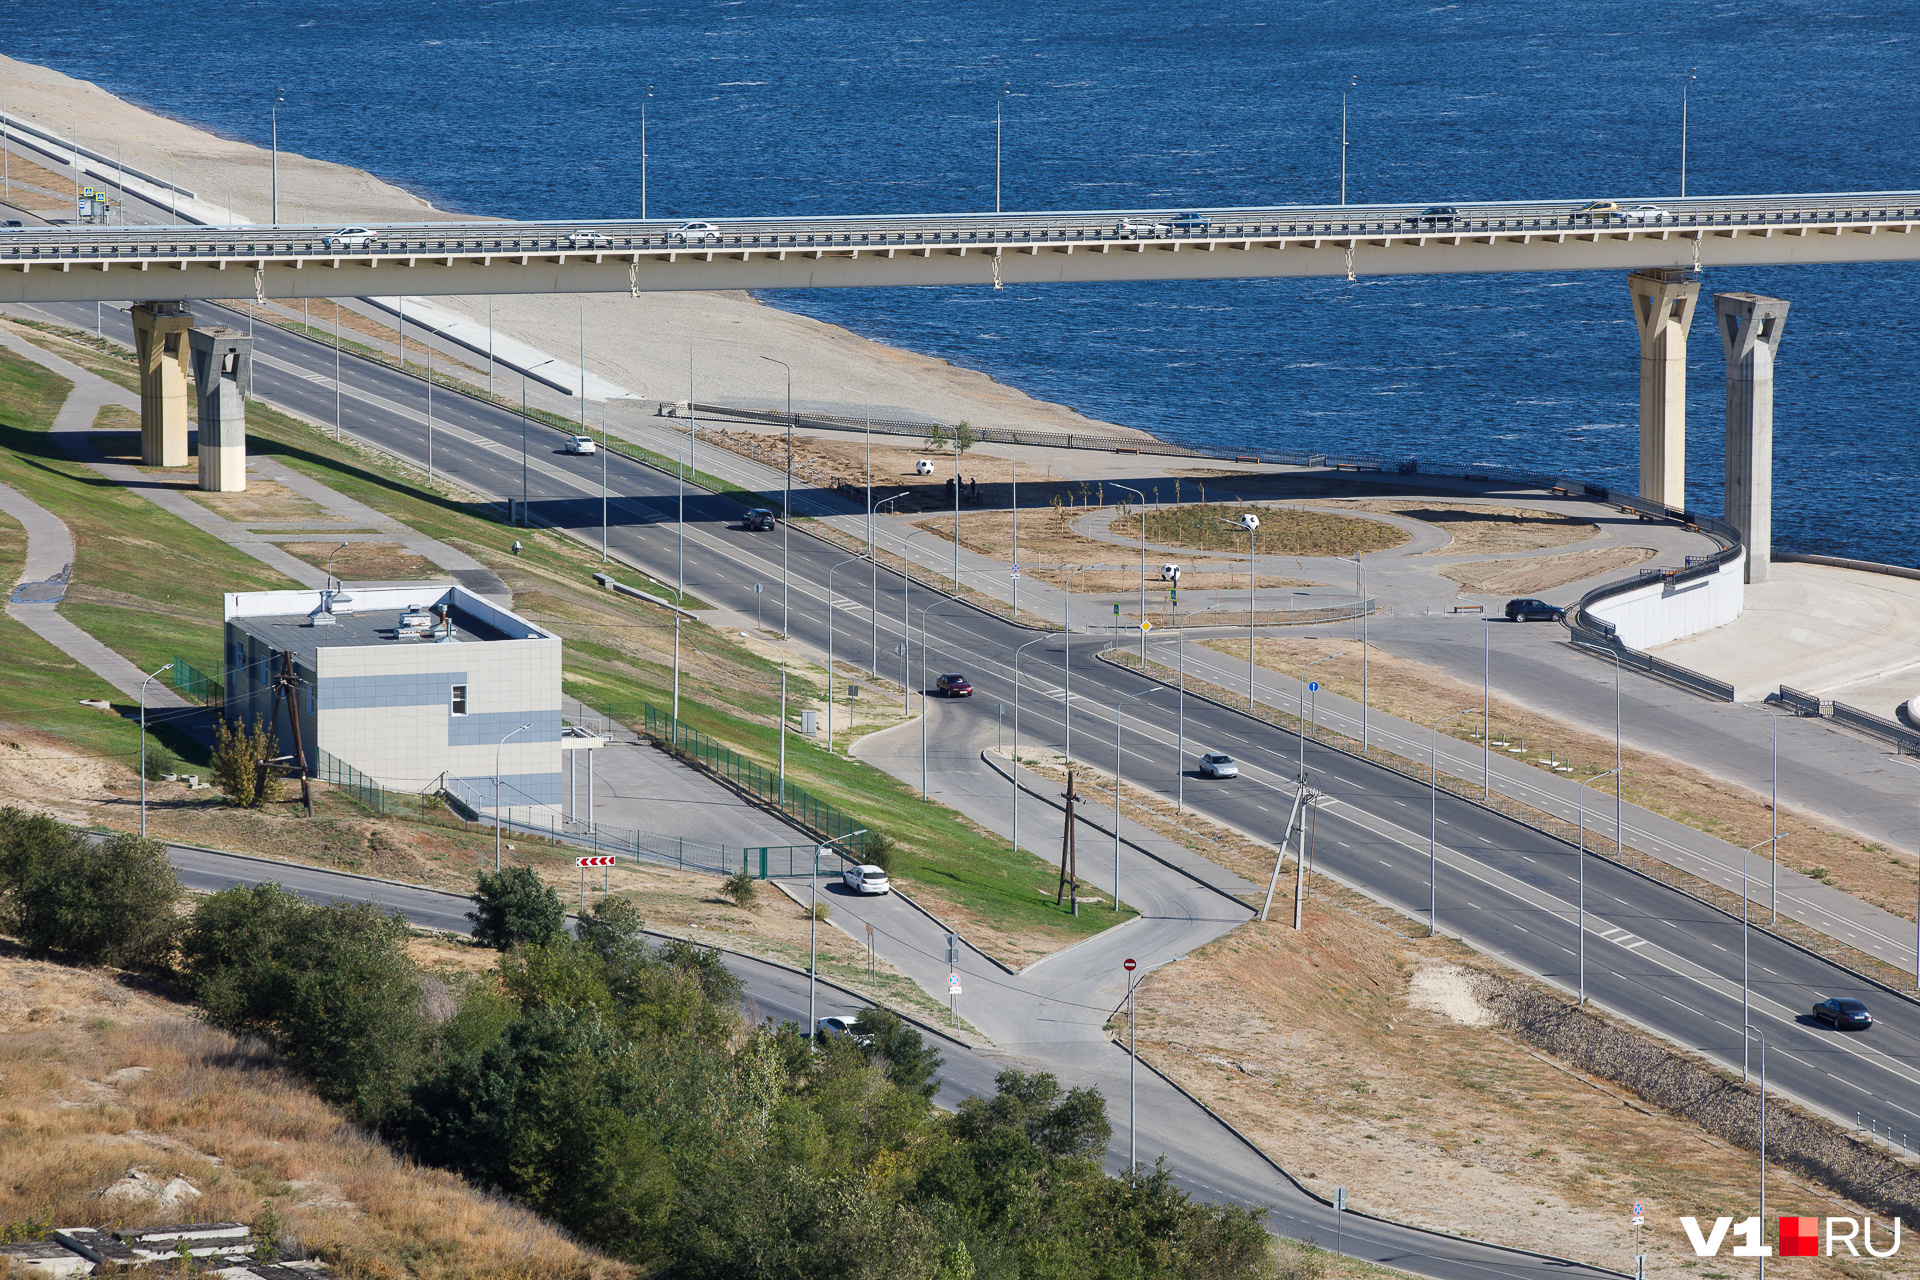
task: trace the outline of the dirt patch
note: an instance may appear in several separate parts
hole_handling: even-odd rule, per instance
[[[398,542],[354,542],[341,549],[338,542],[285,542],[280,544],[283,550],[319,568],[327,567],[330,556],[334,574],[342,580],[389,581],[445,577],[447,573],[431,561],[410,551]]]
[[[1537,510],[1508,506],[1408,499],[1377,498],[1373,499],[1329,499],[1319,504],[1335,510],[1369,511],[1396,515],[1434,525],[1453,539],[1448,545],[1422,554],[1507,553],[1542,549],[1580,541],[1598,534],[1598,526],[1580,519]]]
[[[97,414],[91,429],[96,432],[131,432],[138,433],[141,429],[140,417],[137,412],[120,405],[102,405]]]
[[[274,481],[249,476],[247,490],[234,493],[195,492],[190,496],[214,513],[236,523],[299,521],[322,525],[340,523],[326,509]]]
[[[1276,902],[1275,924],[1250,924],[1154,974],[1139,990],[1141,1052],[1323,1196],[1344,1185],[1354,1207],[1469,1237],[1552,1252],[1616,1269],[1630,1269],[1633,1236],[1623,1210],[1631,1200],[1645,1203],[1651,1227],[1643,1239],[1652,1274],[1679,1277],[1698,1264],[1676,1217],[1724,1214],[1752,1198],[1753,1156],[1698,1127],[1544,1057],[1493,1025],[1469,986],[1476,959],[1455,942],[1404,937],[1400,920],[1373,904],[1316,878],[1301,931]],[[1777,1167],[1769,1172],[1769,1191],[1796,1212],[1845,1215],[1863,1212],[1826,1188]],[[1824,1276],[1862,1275],[1841,1261],[1809,1260]]]
[[[1773,834],[1766,797],[1712,777],[1675,758],[1631,747],[1625,751],[1625,799],[1743,849]],[[1879,844],[1819,822],[1782,806],[1781,862],[1906,919],[1914,920],[1913,860]],[[1592,734],[1497,696],[1490,707],[1492,748],[1545,769],[1562,768],[1563,776],[1594,777],[1614,767],[1612,734]],[[1375,646],[1370,653],[1370,705],[1417,724],[1430,724],[1449,712],[1480,705],[1481,688],[1425,665],[1397,657]],[[1274,671],[1298,673],[1304,663],[1333,653],[1335,657],[1314,667],[1313,676],[1328,690],[1357,702],[1361,695],[1360,646],[1358,640],[1261,638],[1258,642],[1261,663]],[[1479,743],[1479,717],[1469,716],[1444,730],[1470,743]],[[1247,651],[1245,639],[1218,639],[1207,643],[1244,664]]]
[[[1264,556],[1352,556],[1399,546],[1410,539],[1406,532],[1385,523],[1354,515],[1334,515],[1326,512],[1260,503],[1201,503],[1149,511],[1145,523],[1147,539],[1151,542],[1204,550],[1245,553],[1248,543],[1247,533],[1233,525],[1249,509],[1258,514],[1261,524],[1252,537],[1254,552]]]
[[[1458,583],[1467,591],[1500,595],[1535,594],[1590,577],[1639,564],[1654,557],[1658,552],[1649,548],[1626,547],[1622,548],[1602,548],[1547,557],[1496,560],[1450,565],[1440,569],[1440,575]]]

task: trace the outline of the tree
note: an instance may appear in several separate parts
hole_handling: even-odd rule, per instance
[[[977,441],[978,437],[976,432],[966,420],[960,420],[953,429],[954,447],[957,453],[963,453],[970,449]]]
[[[426,1040],[426,1021],[420,1007],[419,975],[405,949],[410,930],[400,915],[383,915],[371,904],[332,903],[313,907],[275,883],[218,892],[197,906],[182,942],[182,967],[207,1020],[230,1031],[261,1037],[314,1083],[324,1098],[349,1108],[363,1120],[377,1121],[395,1109],[412,1085]]]
[[[278,796],[279,776],[269,771],[263,788],[261,784],[260,764],[278,753],[270,722],[265,716],[256,718],[250,728],[244,720],[222,718],[217,724],[215,745],[210,760],[210,769],[214,780],[232,805],[239,807],[256,807],[269,803]]]
[[[623,965],[650,955],[644,936],[644,922],[637,907],[630,899],[608,896],[599,900],[589,912],[578,918],[577,937],[606,963]]]
[[[31,949],[62,953],[83,963],[155,969],[168,967],[177,931],[176,905],[184,893],[162,843],[123,833],[109,836],[96,847],[88,837],[67,830],[62,838],[32,824],[21,824],[20,878],[11,911],[19,938]]]
[[[944,1063],[944,1059],[924,1042],[919,1032],[890,1010],[871,1007],[863,1011],[852,1027],[856,1036],[865,1037],[864,1044],[869,1058],[878,1057],[887,1063],[888,1078],[898,1089],[930,1099],[938,1092],[941,1082],[935,1074]]]
[[[7,807],[0,810],[0,908],[7,908],[7,899],[18,893],[27,880],[31,868],[52,849],[66,845],[75,838],[71,829],[48,814]]]
[[[884,871],[891,872],[897,848],[895,840],[885,833],[876,829],[870,829],[860,837],[858,844],[859,855],[865,863],[879,867]]]
[[[478,942],[504,951],[524,941],[544,945],[564,933],[565,911],[554,890],[542,884],[531,868],[522,866],[491,874],[482,872],[477,875],[476,890],[472,897],[477,909],[466,914],[474,926],[473,937]]]

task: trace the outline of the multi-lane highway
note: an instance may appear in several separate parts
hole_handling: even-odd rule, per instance
[[[1423,919],[1435,898],[1440,929],[1572,990],[1580,981],[1579,862],[1566,845],[1442,793],[1431,815],[1427,790],[1404,778],[1309,742],[1305,756],[1309,780],[1329,796],[1319,824],[1318,867]],[[1736,1066],[1741,1062],[1742,944],[1739,924],[1693,900],[1590,857],[1585,867],[1585,980],[1589,998],[1655,1033]],[[1848,1123],[1857,1111],[1902,1128],[1920,1129],[1920,1008],[1757,932],[1750,938],[1746,1016],[1774,1045],[1770,1081]],[[1123,767],[1131,783],[1171,793],[1178,768],[1203,742],[1243,759],[1243,777],[1223,784],[1188,778],[1187,803],[1233,825],[1277,839],[1291,797],[1298,738],[1194,698],[1186,700],[1187,752],[1182,758],[1166,693],[1128,709]],[[993,738],[995,701],[1011,699],[1013,648],[1036,634],[918,589],[914,594],[913,640],[926,622],[928,670],[965,669],[981,692],[969,701],[930,701],[933,774],[978,771],[978,745]],[[689,591],[750,617],[758,582],[770,624],[780,616],[781,536],[744,532],[731,501],[689,490],[685,548]],[[433,466],[448,480],[483,494],[517,495],[522,477],[522,423],[516,415],[454,395],[437,396]],[[672,478],[616,453],[607,458],[613,549],[670,578],[679,551]],[[344,427],[424,466],[429,445],[420,380],[350,358],[343,362]],[[536,426],[527,437],[525,480],[535,516],[598,540],[601,460],[563,456],[558,433]],[[333,416],[332,351],[264,326],[257,330],[256,394],[325,422]],[[865,571],[853,592],[843,569],[835,596],[835,652],[842,661],[899,671],[903,602],[898,577],[880,574],[877,654]],[[1115,704],[1149,682],[1095,659],[1100,643],[1082,636],[1072,648],[1072,730],[1077,754],[1110,764]],[[827,645],[826,572],[847,557],[841,549],[797,532],[792,537],[787,629],[799,642],[823,652]],[[1031,647],[1022,663],[1022,734],[1031,745],[1064,746],[1062,645],[1055,639]],[[1881,1021],[1868,1036],[1844,1036],[1812,1025],[1805,1015],[1816,998],[1843,994],[1869,1000]],[[838,509],[831,493],[798,494],[797,510]],[[1429,824],[1439,835],[1430,886]]]
[[[1920,257],[1920,192],[1877,192],[1698,198],[1653,202],[1564,200],[1412,205],[1242,207],[1207,210],[1126,210],[804,218],[740,218],[687,224],[631,221],[545,223],[457,222],[360,227],[26,227],[0,231],[0,301],[170,300],[253,292],[265,297],[816,288],[1354,275],[1548,271],[1915,260]]]

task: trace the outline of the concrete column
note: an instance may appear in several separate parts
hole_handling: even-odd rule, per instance
[[[135,304],[130,313],[135,334],[140,377],[142,465],[158,467],[180,467],[188,462],[188,423],[186,393],[188,351],[184,335],[192,328],[193,318],[186,303],[161,301]]]
[[[1716,320],[1726,359],[1725,519],[1740,530],[1747,544],[1746,583],[1761,583],[1769,580],[1771,537],[1771,478],[1773,443],[1773,364],[1790,303],[1750,293],[1715,293]]]
[[[233,492],[244,490],[246,432],[244,390],[247,384],[252,338],[225,326],[192,330],[189,336],[199,410],[199,488],[206,491]]]
[[[1685,509],[1686,342],[1701,286],[1683,270],[1658,268],[1635,271],[1627,277],[1640,341],[1640,445],[1639,496],[1678,509]]]

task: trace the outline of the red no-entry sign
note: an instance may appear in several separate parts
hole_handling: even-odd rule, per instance
[[[601,856],[588,856],[576,858],[576,866],[581,868],[592,867],[609,867],[616,864],[616,857],[609,855]]]
[[[1136,960],[1129,958],[1124,961],[1124,968],[1129,972],[1136,970]]]

